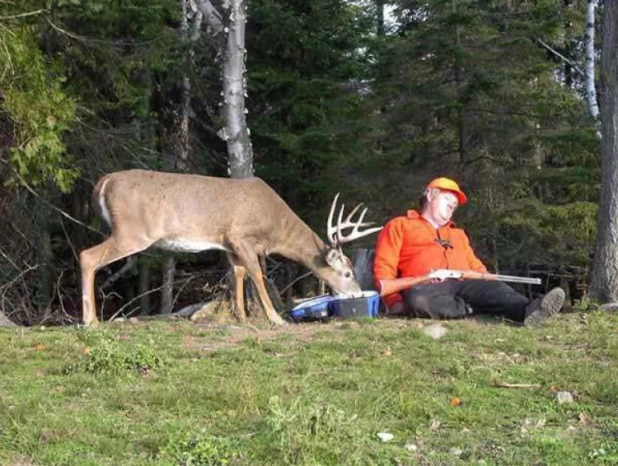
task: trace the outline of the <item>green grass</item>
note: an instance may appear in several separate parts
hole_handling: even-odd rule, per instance
[[[96,330],[72,328],[38,328],[0,331],[0,465],[290,465],[443,465],[474,464],[553,465],[618,464],[618,315],[596,312],[583,318],[579,313],[560,315],[544,326],[528,329],[488,320],[453,321],[442,323],[450,330],[441,340],[432,340],[421,332],[419,320],[390,320],[294,325],[281,329],[202,326],[187,322],[113,323]],[[557,404],[555,391],[568,391],[574,395],[574,403]],[[376,435],[382,431],[395,435],[391,442],[382,442]],[[459,407],[450,405],[454,397],[461,399]]]

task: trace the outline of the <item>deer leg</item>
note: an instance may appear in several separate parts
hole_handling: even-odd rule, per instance
[[[138,244],[134,243],[121,243],[115,237],[111,237],[102,243],[86,250],[80,252],[80,262],[82,282],[82,303],[83,307],[82,316],[83,323],[87,326],[94,326],[98,325],[98,319],[96,313],[94,282],[96,272],[102,267],[123,258],[146,249],[150,245],[146,243]]]
[[[283,319],[279,315],[276,311],[269,296],[266,288],[264,282],[264,277],[262,271],[259,269],[253,272],[253,274],[249,268],[249,273],[252,279],[256,286],[260,299],[265,310],[267,316],[270,321],[275,324],[281,325],[285,323]]]
[[[263,307],[264,307],[267,317],[272,323],[280,325],[285,323],[276,311],[271,301],[264,283],[264,276],[257,257],[254,253],[250,253],[251,249],[242,244],[230,244],[233,250],[238,262],[243,264],[255,285]]]
[[[235,264],[233,266],[234,270],[235,280],[235,296],[236,310],[238,317],[241,322],[246,322],[246,313],[244,299],[244,282],[246,275],[247,271],[245,267]]]

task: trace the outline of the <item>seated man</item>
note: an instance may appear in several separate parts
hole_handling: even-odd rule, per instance
[[[453,180],[446,178],[437,178],[429,183],[423,194],[420,212],[409,210],[406,216],[397,217],[388,222],[378,237],[375,254],[374,271],[375,282],[380,290],[380,280],[389,280],[404,277],[419,277],[419,284],[406,291],[386,296],[385,300],[388,307],[387,315],[408,315],[416,317],[443,319],[461,318],[475,314],[486,314],[499,316],[528,325],[541,323],[561,309],[565,296],[563,289],[555,288],[541,298],[530,300],[503,282],[492,280],[459,280],[449,279],[437,282],[427,276],[432,270],[445,269],[487,273],[486,267],[476,256],[464,231],[455,227],[451,219],[457,207],[467,202],[467,197]]]

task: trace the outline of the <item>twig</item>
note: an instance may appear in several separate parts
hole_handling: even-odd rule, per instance
[[[64,223],[61,218],[61,225],[64,235],[69,246],[73,254],[75,260],[79,262],[79,256],[74,247]]]
[[[571,61],[554,49],[542,40],[541,39],[537,39],[538,42],[544,47],[548,50],[556,55],[563,60],[568,64],[571,66],[579,73],[583,76],[585,76],[585,73],[576,65]]]
[[[58,32],[83,43],[103,44],[107,44],[115,46],[137,46],[146,45],[158,41],[163,36],[160,35],[148,40],[138,42],[129,40],[119,40],[97,39],[79,35],[64,29],[53,22],[47,17],[47,21],[50,26]]]
[[[97,233],[102,236],[106,236],[103,233],[87,225],[73,217],[61,209],[55,206],[40,196],[24,179],[7,161],[0,159],[0,161],[6,165],[15,175],[26,189],[39,200],[46,205],[59,213],[63,216],[67,218],[77,224],[92,231]]]
[[[161,290],[162,287],[158,287],[151,290],[149,290],[135,297],[128,302],[123,306],[115,313],[114,313],[112,317],[110,317],[109,321],[113,321],[117,316],[121,314],[124,310],[126,308],[134,302],[142,297],[156,292]],[[130,316],[132,314],[136,311],[140,309],[139,307],[140,306],[136,307],[134,311],[127,313],[126,317]]]
[[[17,265],[10,257],[6,255],[2,249],[1,247],[0,250],[0,255],[10,264],[18,271],[22,271],[21,270]]]
[[[132,268],[136,261],[137,257],[134,255],[128,257],[125,265],[121,267],[118,271],[109,277],[100,287],[100,289],[104,289],[108,287],[124,275],[125,272],[131,268]]]
[[[541,388],[541,384],[528,384],[512,383],[496,382],[495,385],[496,387],[505,388]]]
[[[46,9],[41,9],[35,11],[23,13],[15,15],[7,16],[0,16],[0,20],[5,20],[16,19],[30,16],[37,15],[41,13],[49,11]]]
[[[312,274],[313,272],[310,271],[298,277],[282,289],[279,293],[279,295],[282,295],[283,293],[297,282],[302,279]]]

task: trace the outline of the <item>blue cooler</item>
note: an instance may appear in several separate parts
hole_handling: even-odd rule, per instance
[[[334,316],[342,318],[367,317],[376,318],[378,315],[380,300],[379,292],[373,291],[363,291],[361,297],[347,298],[336,298],[329,302],[329,306]]]
[[[332,314],[329,308],[329,304],[334,298],[328,294],[305,300],[295,306],[289,313],[290,317],[295,323],[322,320],[327,319]]]

